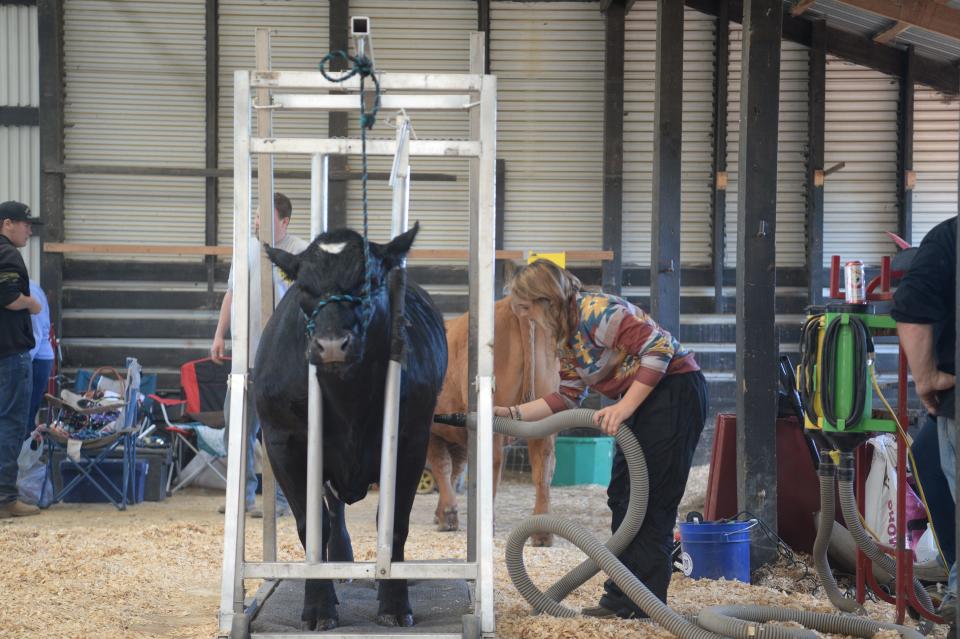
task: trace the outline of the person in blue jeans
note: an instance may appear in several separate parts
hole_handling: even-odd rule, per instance
[[[54,362],[54,353],[50,338],[51,325],[48,301],[41,287],[34,281],[30,281],[30,296],[37,300],[41,306],[41,312],[31,316],[35,345],[30,352],[33,370],[29,408],[27,413],[26,432],[24,439],[34,430],[38,411],[48,386]]]
[[[32,381],[32,365],[30,352],[35,344],[30,316],[41,312],[41,303],[31,295],[28,272],[18,249],[24,247],[32,234],[32,225],[41,223],[31,216],[29,207],[19,202],[10,201],[0,204],[0,518],[19,517],[39,514],[39,508],[20,501],[17,485],[18,464],[17,459],[25,436],[24,429],[29,409]]]
[[[956,498],[956,453],[954,442],[956,428],[954,395],[955,391],[957,215],[934,227],[923,239],[896,291],[891,315],[896,322],[901,347],[906,356],[917,394],[930,415],[936,416],[940,466],[955,504]],[[950,569],[948,588],[938,612],[951,625],[950,636],[956,637],[957,566],[955,561]]]
[[[260,270],[260,255],[262,250],[256,238],[251,238],[249,258],[249,278],[250,286],[249,345],[250,363],[254,361],[262,329],[261,323]],[[291,253],[301,253],[309,243],[299,237],[287,232],[292,215],[292,205],[288,197],[277,191],[274,196],[273,237],[275,246]],[[246,466],[246,510],[254,517],[262,517],[262,511],[255,508],[255,495],[258,482],[255,473],[254,446],[261,427],[252,401],[252,392],[248,388],[246,396],[247,400],[248,432]],[[222,303],[215,335],[210,351],[212,360],[218,364],[225,358],[225,337],[232,324],[234,271],[231,266],[226,293]],[[274,303],[281,299],[291,284],[279,270],[273,267]],[[282,516],[290,512],[286,499],[277,484],[277,513]],[[230,392],[228,390],[224,412],[227,425],[229,425]],[[255,221],[255,234],[259,234],[260,221],[258,217]],[[220,512],[225,510],[221,505]],[[255,370],[253,376],[255,382]]]

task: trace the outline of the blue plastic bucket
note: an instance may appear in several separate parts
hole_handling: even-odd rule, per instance
[[[757,524],[756,520],[723,523],[712,522],[692,523],[679,523],[682,551],[681,557],[684,574],[695,579],[701,578],[737,580],[750,583],[750,530]]]

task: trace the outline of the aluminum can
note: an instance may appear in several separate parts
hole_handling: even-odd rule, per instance
[[[860,260],[853,260],[846,262],[844,267],[845,297],[846,304],[864,304],[867,302],[866,295],[866,286],[864,270],[864,262]]]

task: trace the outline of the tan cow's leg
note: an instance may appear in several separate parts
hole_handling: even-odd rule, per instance
[[[536,491],[536,498],[534,514],[545,514],[550,512],[550,488],[555,468],[555,435],[545,438],[536,438],[528,439],[528,448],[531,465],[532,477]],[[531,537],[532,546],[553,546],[553,535],[548,533],[538,533]]]
[[[438,527],[439,531],[455,531],[459,529],[459,520],[456,487],[467,463],[467,451],[462,445],[452,442],[446,442],[446,446],[451,462],[451,470],[447,487],[449,492],[449,500],[442,500],[438,506],[437,515]]]
[[[429,444],[427,458],[438,487],[439,493],[438,505],[435,514],[434,523],[438,525],[438,530],[444,532],[458,529],[455,521],[452,528],[448,525],[446,513],[452,509],[455,520],[456,506],[456,496],[451,483],[451,477],[455,465],[453,461],[450,448],[455,447],[437,435],[431,434]]]

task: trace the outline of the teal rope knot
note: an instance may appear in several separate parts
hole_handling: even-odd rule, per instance
[[[347,294],[341,294],[331,295],[323,299],[318,302],[309,316],[301,309],[302,314],[306,320],[306,332],[309,337],[312,337],[316,329],[316,318],[322,308],[331,303],[345,302],[367,306],[366,302],[370,295],[366,293],[363,297],[359,297]]]

